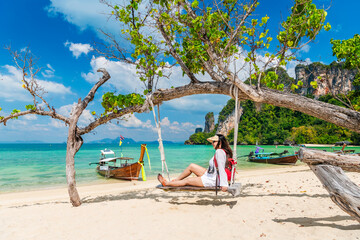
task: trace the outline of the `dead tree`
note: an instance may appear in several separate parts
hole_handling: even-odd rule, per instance
[[[310,149],[305,148],[301,148],[299,152],[299,157],[303,162],[307,163],[310,168],[318,178],[330,195],[330,197],[334,203],[338,205],[341,209],[353,217],[360,222],[360,187],[349,179],[346,175],[343,170],[356,172],[360,172],[360,156],[354,155],[345,155],[337,153],[333,153]]]

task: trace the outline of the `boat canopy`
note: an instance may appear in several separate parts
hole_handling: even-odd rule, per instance
[[[101,150],[101,154],[104,155],[114,154],[113,155],[115,154],[112,150],[108,149],[104,149],[106,150]]]
[[[117,159],[121,159],[119,157],[115,157],[113,158],[106,158],[99,161],[100,162],[107,162],[116,161]]]

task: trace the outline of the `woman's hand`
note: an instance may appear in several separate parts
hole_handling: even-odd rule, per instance
[[[228,189],[228,187],[222,186],[221,189],[221,191],[226,192]]]

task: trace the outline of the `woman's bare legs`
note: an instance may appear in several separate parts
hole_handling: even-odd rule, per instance
[[[168,182],[165,183],[166,186],[175,186],[173,187],[182,186],[187,186],[185,185],[195,186],[204,187],[203,183],[202,182],[201,177],[189,177],[191,178],[186,178],[181,180],[177,180]]]
[[[179,181],[184,179],[193,173],[198,177],[200,177],[208,170],[196,164],[192,163],[178,176],[178,177],[171,181]]]
[[[159,174],[158,176],[158,180],[160,181],[163,186],[187,186],[185,185],[204,187],[203,182],[202,184],[201,176],[208,170],[196,164],[192,163],[178,176],[178,177],[169,182]],[[194,173],[197,177],[195,177],[187,178],[190,174]]]

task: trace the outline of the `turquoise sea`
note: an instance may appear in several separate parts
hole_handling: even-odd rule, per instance
[[[62,187],[66,186],[65,166],[66,144],[0,144],[0,162],[1,166],[0,185],[0,193],[18,191],[22,191],[56,187]],[[120,147],[118,145],[100,144],[84,144],[77,154],[75,159],[76,179],[78,184],[83,184],[102,183],[110,180],[96,174],[95,169],[95,165],[89,165],[89,162],[94,162],[98,161],[100,154],[100,150],[107,148],[112,150],[119,156],[122,154],[127,157],[139,158],[140,150],[140,144],[124,145]],[[205,167],[208,167],[208,162],[214,153],[212,146],[197,146],[185,145],[180,144],[165,144],[165,151],[166,161],[171,175],[181,172],[187,165],[193,162]],[[151,169],[150,171],[146,153],[144,158],[145,164],[145,171],[148,178],[154,177],[161,172],[161,165],[160,156],[157,144],[148,144],[147,148],[150,156],[151,164]],[[239,157],[237,169],[240,171],[249,169],[271,167],[280,167],[276,165],[259,164],[248,162],[246,157]],[[284,146],[262,146],[266,152],[281,152],[286,149],[291,153],[298,150],[298,147]],[[247,155],[250,151],[254,151],[256,146],[237,146],[238,156]],[[360,147],[347,147],[347,149],[354,149],[360,153]],[[321,148],[332,152],[332,147],[321,147]],[[337,147],[334,149],[341,149],[341,147]]]

